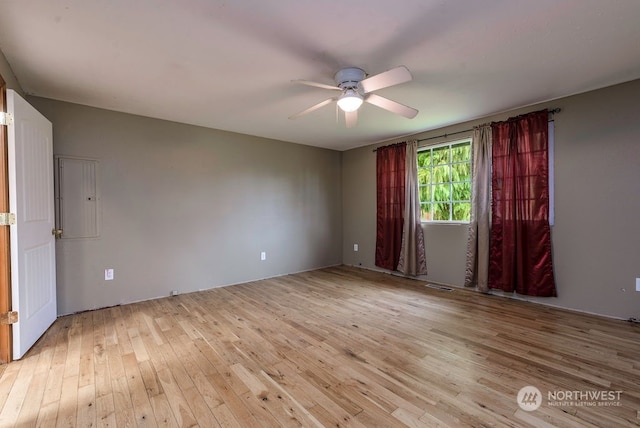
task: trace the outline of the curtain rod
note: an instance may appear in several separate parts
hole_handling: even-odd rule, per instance
[[[426,141],[434,139],[444,138],[455,135],[466,133],[473,131],[473,128],[469,129],[468,129],[451,133],[446,133],[441,135],[419,139],[416,141],[419,142]],[[553,108],[555,109],[548,110],[548,113],[552,115],[561,112],[561,108]],[[374,152],[378,151],[376,147],[373,151]],[[386,146],[381,146],[380,148],[384,147],[388,147]],[[397,144],[401,144],[399,143],[394,143]]]

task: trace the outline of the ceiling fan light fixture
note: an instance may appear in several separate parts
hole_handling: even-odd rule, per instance
[[[338,98],[337,102],[338,106],[345,112],[352,112],[358,109],[362,105],[363,101],[363,97],[356,91],[352,89],[348,89]]]

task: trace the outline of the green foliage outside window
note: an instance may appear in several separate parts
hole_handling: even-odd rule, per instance
[[[418,179],[422,221],[453,221],[466,222],[470,221],[471,199],[471,140],[465,140],[443,145],[439,145],[423,149],[418,152]]]

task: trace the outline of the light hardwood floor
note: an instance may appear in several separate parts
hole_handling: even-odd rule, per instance
[[[424,283],[349,267],[336,267],[173,297],[60,317],[24,359],[0,367],[0,426],[199,426],[203,427],[350,426],[427,426],[530,426],[601,427],[636,426],[640,421],[640,330],[637,325],[459,290],[444,292],[425,287]],[[548,393],[561,391],[621,391],[620,400],[549,403]],[[521,410],[516,399],[518,391],[527,384],[540,389],[543,404],[535,411]]]

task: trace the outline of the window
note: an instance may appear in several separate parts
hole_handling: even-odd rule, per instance
[[[470,222],[471,202],[471,138],[448,143],[435,145],[419,150],[418,155],[418,179],[422,221]]]

